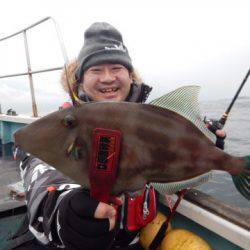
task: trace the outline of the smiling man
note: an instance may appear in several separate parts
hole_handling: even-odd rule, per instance
[[[26,191],[30,234],[26,237],[22,237],[22,241],[18,240],[19,245],[16,249],[55,249],[59,248],[92,250],[135,249],[142,249],[138,242],[129,246],[130,242],[134,239],[140,229],[154,218],[156,211],[155,197],[154,190],[148,185],[137,194],[137,198],[127,196],[122,200],[116,199],[120,206],[117,211],[110,205],[90,198],[89,191],[76,184],[70,179],[40,160],[27,155],[19,150],[17,156],[21,162],[21,170],[25,185],[28,189]],[[84,34],[84,44],[76,60],[68,65],[68,75],[75,95],[84,102],[97,101],[124,101],[141,103],[145,102],[152,88],[142,83],[135,72],[128,51],[123,42],[122,34],[110,24],[97,22],[91,25]],[[134,215],[138,207],[143,207],[144,193],[148,193],[146,199],[148,210],[137,214],[137,218],[142,218],[139,223]],[[66,73],[63,71],[61,80],[63,87],[67,92],[66,81]],[[61,107],[66,107],[72,104],[66,103]]]
[[[77,61],[75,74],[76,84],[76,90],[78,97],[84,101],[92,101],[90,100],[99,101],[107,100],[118,101],[131,101],[140,102],[145,101],[146,98],[151,89],[146,85],[142,84],[138,84],[129,54],[127,49],[123,42],[122,36],[120,32],[108,23],[94,23],[86,30],[84,38],[84,44],[78,56]]]
[[[88,93],[89,98],[96,101],[108,100],[117,101],[124,101],[129,93],[132,81],[132,78],[130,73],[126,67],[120,64],[100,64],[102,65],[93,66],[85,71],[81,85],[81,89],[86,93]]]
[[[72,88],[77,97],[84,102],[99,101],[124,101],[141,103],[145,102],[152,88],[140,81],[138,75],[134,70],[128,51],[123,42],[122,35],[118,30],[108,23],[99,22],[93,24],[85,31],[84,38],[84,44],[78,56],[76,61],[69,65],[69,74],[72,81]],[[144,197],[144,193],[150,189],[150,194],[148,200],[150,208],[146,217],[145,223],[137,223],[134,219],[132,211],[128,212],[128,204],[136,209],[138,206],[142,206],[143,199],[139,199],[139,204],[128,197],[126,197],[117,214],[113,207],[108,204],[102,202],[98,202],[90,198],[87,190],[83,190],[78,188],[72,191],[61,203],[58,209],[58,222],[57,233],[60,237],[62,244],[69,248],[98,250],[99,249],[142,249],[138,243],[128,246],[140,229],[154,218],[156,211],[154,192],[150,186],[147,186],[138,197]],[[62,84],[67,92],[65,71],[62,78]],[[143,216],[143,214],[138,214],[138,216]]]
[[[20,161],[21,175],[25,183],[28,215],[28,224],[24,235],[14,239],[12,249],[24,250],[45,249],[54,249],[63,248],[69,250],[79,249],[90,250],[123,250],[127,249],[142,250],[140,244],[134,240],[140,229],[152,221],[156,213],[155,195],[153,188],[147,184],[144,189],[132,194],[123,196],[123,202],[119,201],[119,207],[116,211],[110,204],[99,202],[91,198],[89,190],[76,184],[66,176],[64,176],[54,168],[18,149],[16,149],[16,158]],[[68,75],[75,95],[84,102],[97,101],[123,101],[141,103],[145,102],[152,88],[141,83],[132,65],[131,59],[125,46],[120,32],[108,23],[94,23],[85,31],[84,44],[78,56],[77,60],[68,65]],[[67,92],[66,75],[64,71],[61,79],[63,87]],[[64,107],[72,104],[67,103]]]

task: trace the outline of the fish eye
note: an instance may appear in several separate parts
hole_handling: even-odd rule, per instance
[[[63,118],[62,123],[65,127],[72,128],[76,126],[77,122],[76,118],[73,116],[73,115],[69,114],[67,115]]]

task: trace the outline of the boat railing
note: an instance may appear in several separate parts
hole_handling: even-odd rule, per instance
[[[5,37],[1,38],[0,37],[0,42],[1,42],[14,37],[18,35],[23,35],[25,51],[27,66],[27,71],[25,72],[21,72],[10,74],[4,75],[0,75],[0,79],[27,75],[28,76],[30,89],[32,105],[32,112],[34,117],[38,117],[38,113],[35,95],[33,78],[33,74],[43,73],[53,71],[59,70],[63,69],[63,66],[48,68],[37,70],[32,70],[30,61],[29,44],[28,46],[27,31],[28,31],[37,26],[47,21],[51,20],[54,25],[57,35],[58,39],[61,49],[65,64],[68,62],[68,59],[64,44],[62,38],[60,30],[58,25],[55,20],[51,17],[47,17],[43,19],[19,31]]]

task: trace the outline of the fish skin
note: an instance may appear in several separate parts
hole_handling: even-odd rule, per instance
[[[186,180],[213,170],[223,170],[228,172],[232,175],[237,175],[243,171],[245,164],[243,157],[234,157],[215,147],[213,143],[191,122],[175,112],[154,105],[123,102],[100,102],[83,104],[79,107],[70,107],[50,114],[36,121],[17,131],[14,136],[15,140],[15,145],[48,163],[81,185],[89,187],[89,181],[88,177],[93,128],[102,128],[120,130],[122,135],[121,151],[116,181],[110,193],[116,195],[126,191],[135,191],[141,189],[147,182],[160,182],[165,183]],[[79,147],[81,159],[75,160],[67,155],[67,150],[76,139]],[[69,114],[77,119],[71,128],[63,125],[64,119]]]

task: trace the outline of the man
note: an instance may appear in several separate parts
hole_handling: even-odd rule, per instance
[[[154,218],[156,211],[155,196],[154,191],[149,185],[132,197],[127,196],[117,202],[120,206],[116,211],[113,206],[90,198],[89,191],[76,184],[71,180],[43,162],[17,150],[17,155],[21,162],[20,166],[25,185],[28,211],[29,230],[36,239],[30,240],[31,234],[23,240],[22,245],[14,249],[54,249],[58,248],[94,250],[103,249],[142,249],[137,243],[129,245],[140,229]],[[151,90],[149,86],[139,82],[138,77],[133,68],[131,59],[125,46],[120,32],[108,23],[95,23],[86,30],[84,44],[76,61],[71,64],[69,70],[69,75],[74,93],[82,102],[97,101],[124,101],[141,103],[145,102]],[[139,222],[135,219],[134,212],[138,206],[142,206],[145,201],[145,192],[149,195],[146,200],[149,209],[146,215],[146,219]],[[65,72],[62,78],[65,87]],[[145,216],[137,213],[136,216]]]

